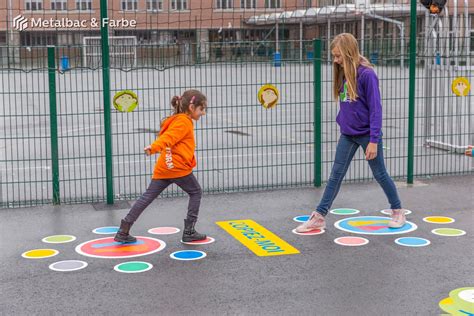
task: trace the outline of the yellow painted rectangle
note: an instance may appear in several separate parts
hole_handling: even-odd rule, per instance
[[[254,221],[249,219],[243,220],[221,221],[215,223],[218,225],[243,244],[258,256],[272,256],[294,254],[300,253],[298,250],[265,228]]]

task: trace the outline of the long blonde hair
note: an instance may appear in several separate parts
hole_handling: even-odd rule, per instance
[[[374,67],[365,57],[360,54],[357,41],[353,35],[349,33],[342,33],[335,36],[330,46],[331,51],[337,47],[341,54],[343,62],[343,68],[339,64],[333,63],[333,96],[338,101],[340,90],[343,86],[343,81],[345,77],[347,83],[348,93],[348,97],[351,101],[355,101],[358,97],[357,90],[357,69],[359,65],[370,68]]]

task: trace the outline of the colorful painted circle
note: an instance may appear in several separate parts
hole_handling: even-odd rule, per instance
[[[79,254],[90,257],[103,258],[129,258],[147,255],[158,252],[164,249],[167,244],[163,241],[158,239],[147,237],[137,236],[137,241],[133,243],[122,243],[114,241],[113,237],[109,237],[91,240],[78,245],[75,249]]]
[[[119,228],[120,227],[114,226],[108,226],[106,227],[100,227],[93,230],[92,232],[98,234],[116,234]]]
[[[192,250],[185,250],[181,251],[177,251],[171,254],[170,256],[172,259],[185,261],[198,260],[203,258],[206,257],[206,253],[202,251]]]
[[[335,239],[334,242],[340,245],[347,246],[361,246],[365,245],[369,243],[369,240],[365,238],[361,237],[345,236],[344,237],[340,237]]]
[[[464,231],[459,229],[449,228],[436,228],[438,229],[433,229],[431,232],[434,234],[442,236],[454,237],[459,236],[465,235],[467,233]]]
[[[180,232],[180,229],[175,227],[157,227],[148,230],[148,233],[158,235],[165,235],[174,234]]]
[[[330,210],[330,213],[337,215],[351,215],[360,213],[360,211],[356,209],[346,208],[340,208],[336,209]]]
[[[23,258],[32,259],[40,259],[47,258],[55,256],[60,252],[54,249],[35,249],[24,252],[22,255]]]
[[[126,262],[118,264],[114,266],[114,270],[119,272],[126,273],[138,273],[147,271],[153,268],[153,264],[141,261],[128,261],[130,262]]]
[[[407,221],[403,227],[399,228],[389,228],[388,225],[390,218],[378,216],[360,216],[358,217],[352,217],[343,219],[336,222],[334,226],[339,229],[347,232],[359,234],[376,235],[389,235],[402,234],[406,233],[411,232],[417,229],[417,225],[411,222]]]
[[[419,247],[428,246],[431,242],[428,240],[423,238],[415,237],[400,237],[402,238],[397,238],[395,241],[398,245],[410,247]]]
[[[296,229],[294,229],[291,231],[295,234],[300,235],[317,235],[322,234],[326,231],[323,229],[316,229],[306,232],[297,232]]]
[[[259,101],[263,106],[266,109],[270,109],[276,106],[280,96],[278,89],[274,86],[270,84],[266,84],[259,89],[258,94],[257,96]]]
[[[292,219],[296,222],[306,222],[309,218],[311,216],[307,215],[303,215],[301,216],[297,216]]]
[[[455,222],[456,221],[452,218],[443,216],[429,216],[423,218],[423,221],[430,223],[441,224],[447,224]]]
[[[78,260],[63,260],[65,261],[61,261],[53,263],[49,266],[50,269],[56,271],[63,272],[67,272],[79,270],[84,268],[88,266],[86,262]]]
[[[390,209],[386,209],[379,211],[383,214],[391,216],[392,212],[392,210]],[[412,211],[410,210],[406,210],[405,208],[405,215],[408,215],[412,213]]]
[[[215,240],[214,238],[207,236],[208,237],[204,240],[189,242],[185,242],[181,240],[182,243],[190,245],[200,245],[213,243]]]
[[[131,112],[138,106],[139,100],[138,102],[138,97],[133,91],[127,90],[122,90],[124,91],[117,92],[114,97],[113,100],[113,104],[116,109],[121,112]]]
[[[71,235],[52,235],[54,236],[49,236],[42,239],[43,242],[47,243],[51,243],[55,244],[60,243],[67,243],[76,240],[76,237]]]

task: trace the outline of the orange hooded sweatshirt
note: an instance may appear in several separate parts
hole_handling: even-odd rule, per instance
[[[166,179],[183,177],[190,174],[196,165],[196,159],[194,154],[195,146],[194,132],[192,119],[187,114],[176,114],[166,119],[163,123],[158,137],[151,145],[151,154],[161,153],[156,163],[153,174],[152,179]]]

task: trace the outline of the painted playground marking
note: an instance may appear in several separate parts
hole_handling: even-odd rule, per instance
[[[185,242],[181,240],[181,243],[191,245],[201,245],[213,243],[216,240],[212,237],[207,236],[207,238],[203,240],[198,241],[186,242]]]
[[[406,233],[411,232],[417,229],[417,225],[411,222],[407,221],[405,225],[400,228],[389,228],[388,225],[390,218],[378,216],[360,216],[358,217],[354,217],[346,218],[338,221],[333,225],[337,228],[344,231],[352,233],[372,235],[389,235],[402,234]]]
[[[361,246],[365,245],[369,243],[369,240],[365,238],[361,237],[345,236],[344,237],[340,237],[335,239],[334,242],[337,244],[345,246]]]
[[[395,241],[395,243],[402,246],[413,247],[421,247],[430,245],[431,242],[428,240],[423,238],[415,237],[400,237],[402,238],[397,238]]]
[[[323,229],[316,229],[306,232],[297,232],[296,229],[294,229],[291,231],[295,234],[300,235],[319,235],[324,233],[326,231]]]
[[[175,227],[157,227],[148,230],[148,233],[158,235],[165,235],[174,234],[180,232],[180,229]]]
[[[423,221],[430,223],[441,224],[447,224],[455,222],[456,221],[452,218],[443,216],[429,216],[423,218]]]
[[[453,228],[436,228],[438,229],[433,229],[431,232],[434,234],[442,236],[453,237],[461,236],[466,234],[466,232],[462,230]]]
[[[460,288],[450,291],[449,297],[445,298],[439,302],[439,307],[444,311],[452,315],[462,315],[467,316],[474,315],[474,287],[466,287],[464,288]]]
[[[93,233],[98,234],[116,234],[119,228],[120,227],[114,226],[108,226],[104,227],[100,227],[93,230],[92,231]]]
[[[83,261],[77,260],[63,260],[65,261],[61,261],[50,264],[49,267],[51,270],[61,272],[67,272],[80,270],[88,266],[88,263]]]
[[[331,210],[330,209],[330,213],[337,215],[351,215],[360,213],[360,210],[349,208],[339,208]]]
[[[114,241],[113,237],[100,238],[84,242],[76,247],[75,249],[79,254],[90,257],[101,258],[129,258],[147,255],[161,251],[166,247],[166,243],[161,240],[149,237],[137,236],[137,241],[133,243],[122,243]]]
[[[71,235],[51,235],[53,236],[49,236],[42,239],[42,242],[55,244],[72,242],[72,241],[76,240],[76,237]]]
[[[114,266],[114,270],[118,272],[125,273],[138,273],[147,271],[152,269],[153,267],[154,266],[150,263],[141,261],[128,261],[130,262],[126,262],[118,264]]]
[[[169,256],[173,259],[183,261],[189,261],[202,259],[207,256],[205,252],[201,251],[193,250],[185,250],[181,251],[178,251],[174,252]]]
[[[292,219],[296,222],[306,222],[309,218],[311,216],[307,215],[303,215],[301,216],[297,216]]]
[[[298,249],[295,248],[265,228],[254,221],[249,219],[245,220],[236,220],[215,222],[219,226],[248,248],[258,256],[270,256],[281,255],[296,254],[300,253]]]
[[[24,258],[31,259],[40,259],[47,258],[55,256],[60,252],[54,249],[34,249],[25,252],[20,255]]]

